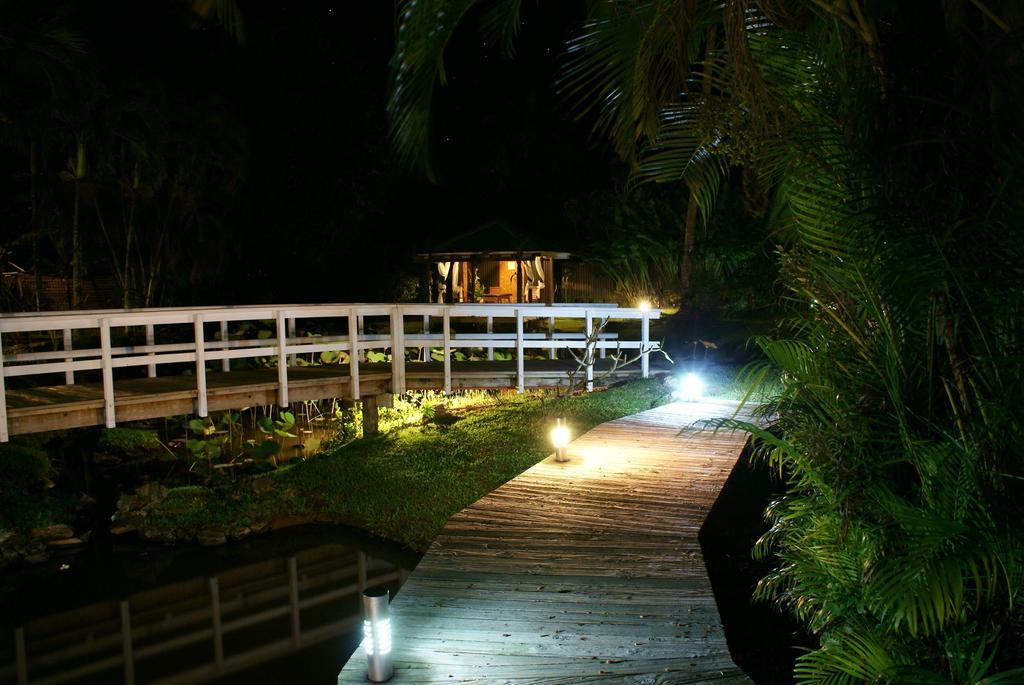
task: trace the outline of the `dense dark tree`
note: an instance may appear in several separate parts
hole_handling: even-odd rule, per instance
[[[583,145],[585,133],[557,112],[548,89],[521,75],[496,52],[481,60],[472,49],[452,66],[452,97],[439,104],[455,126],[441,140],[443,182],[433,186],[397,165],[387,139],[387,62],[394,46],[395,16],[391,3],[346,4],[327,1],[275,4],[202,0],[62,2],[0,2],[0,48],[6,56],[0,75],[0,169],[7,180],[0,202],[5,216],[0,241],[8,259],[38,275],[113,279],[121,291],[119,301],[132,305],[271,301],[387,300],[393,298],[414,253],[493,220],[502,220],[562,248],[585,249],[588,235],[578,235],[562,210],[567,199],[610,186],[605,155]],[[533,69],[549,74],[571,13],[523,33]],[[466,104],[481,100],[495,103],[485,115]]]
[[[32,244],[29,259],[18,258],[36,273],[38,298],[42,274],[69,274],[72,282],[66,307],[81,307],[81,279],[112,274],[119,284],[125,306],[144,306],[160,302],[171,279],[161,275],[161,268],[173,274],[195,243],[194,224],[201,210],[198,200],[230,185],[233,176],[224,149],[238,145],[237,123],[212,101],[198,82],[172,92],[160,81],[144,73],[144,67],[120,53],[111,55],[104,39],[123,28],[115,20],[130,22],[152,17],[114,3],[84,9],[72,3],[38,4],[9,2],[2,6],[4,21],[0,43],[10,57],[0,82],[5,94],[0,130],[8,153],[28,169],[29,204],[20,206],[16,194],[8,210],[13,218],[3,239],[15,255],[26,240]],[[174,3],[165,8],[171,36],[193,38],[193,21],[180,16]],[[26,180],[15,168],[11,178],[16,187]],[[138,47],[126,39],[128,54]]]

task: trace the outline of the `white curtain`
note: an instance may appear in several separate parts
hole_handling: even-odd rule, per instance
[[[453,262],[437,262],[437,269],[440,276],[440,280],[438,286],[438,297],[437,301],[440,305],[444,303],[447,288],[446,281]]]
[[[532,286],[536,279],[532,262],[528,260],[524,260],[522,263],[522,269],[525,280],[525,284],[527,287]]]
[[[536,300],[541,301],[541,292],[544,287],[546,287],[544,266],[542,257],[538,256],[534,260],[534,268],[536,287]]]
[[[524,279],[524,291],[527,295],[528,301],[540,301],[540,291],[545,287],[544,278],[543,258],[539,256],[531,260],[524,260],[522,263]]]
[[[457,302],[462,300],[462,289],[459,280],[460,262],[451,262],[452,273],[453,295],[454,295],[453,299]]]

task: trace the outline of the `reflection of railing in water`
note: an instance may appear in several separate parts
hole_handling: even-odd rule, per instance
[[[367,586],[385,585],[395,592],[407,573],[393,564],[338,545],[325,545],[290,556],[238,567],[209,578],[176,583],[131,595],[127,600],[96,603],[55,616],[33,620],[14,630],[12,649],[0,650],[0,681],[37,685],[89,682],[155,683],[161,685],[202,682],[259,664],[356,630],[360,622],[358,597]],[[243,644],[232,650],[232,639]]]

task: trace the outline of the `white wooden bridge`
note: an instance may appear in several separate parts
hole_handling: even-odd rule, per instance
[[[517,389],[585,384],[651,374],[650,352],[660,348],[650,335],[650,320],[661,317],[658,309],[622,308],[608,304],[529,305],[519,304],[322,304],[78,311],[0,315],[0,442],[11,435],[146,419],[274,404],[285,408],[293,402],[330,398],[357,399],[374,411],[379,397],[410,390]],[[323,352],[344,353],[343,363],[318,363]],[[455,352],[469,350],[476,361],[459,361]],[[639,358],[635,364],[621,366],[615,358]],[[251,360],[240,370],[238,360]]]

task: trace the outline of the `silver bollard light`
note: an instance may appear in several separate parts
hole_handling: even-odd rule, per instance
[[[394,671],[392,657],[392,642],[389,605],[389,594],[387,588],[370,588],[364,592],[362,597],[364,641],[364,645],[367,661],[367,678],[372,682],[385,682],[392,678]]]
[[[571,438],[570,432],[565,419],[561,417],[556,419],[556,423],[550,435],[555,451],[555,462],[568,462],[568,453],[567,449]]]

